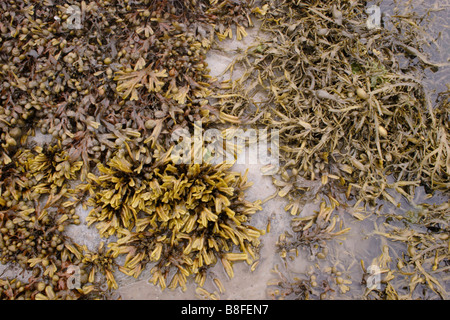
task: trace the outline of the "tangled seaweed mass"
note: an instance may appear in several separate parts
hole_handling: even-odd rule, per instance
[[[390,189],[413,202],[416,188],[448,196],[450,167],[449,120],[449,91],[441,93],[435,106],[421,82],[425,68],[441,68],[422,53],[419,31],[412,19],[398,17],[392,30],[385,28],[367,29],[366,1],[262,1],[257,4],[249,0],[95,0],[91,1],[23,0],[0,2],[0,262],[28,271],[29,279],[0,277],[0,299],[113,299],[117,270],[133,278],[147,272],[152,282],[162,288],[186,288],[191,277],[202,292],[210,268],[220,262],[230,278],[234,276],[233,264],[242,260],[252,265],[259,257],[260,239],[266,232],[251,225],[251,216],[263,209],[263,201],[246,201],[247,177],[231,170],[231,164],[173,164],[170,158],[174,143],[169,137],[179,128],[194,132],[194,122],[200,121],[204,129],[226,125],[253,126],[279,130],[281,169],[272,177],[279,197],[289,199],[285,210],[293,214],[291,234],[282,234],[277,245],[283,260],[302,247],[320,246],[319,259],[326,256],[326,241],[349,232],[335,209],[351,202],[353,219],[365,220],[366,207],[375,206],[380,199],[399,206]],[[449,272],[449,201],[438,205],[422,205],[410,215],[376,213],[387,227],[377,231],[382,237],[405,244],[408,251],[393,269],[387,248],[376,261],[386,275],[381,289],[365,291],[363,298],[384,299],[412,298],[416,287],[425,284],[441,298],[446,298],[446,288],[434,275]],[[330,268],[321,275],[291,280],[276,268],[279,279],[268,286],[278,286],[268,294],[273,298],[326,298],[332,291],[349,292],[351,281],[342,277],[341,271]],[[264,37],[240,53],[227,70],[244,69],[239,78],[223,82],[211,76],[206,54],[226,38],[244,39],[253,20],[259,20]],[[74,241],[66,232],[67,226],[93,225],[105,240],[95,251]],[[298,216],[304,204],[320,195],[320,210],[314,214]],[[90,209],[85,222],[75,212],[80,205]],[[388,222],[393,220],[406,222],[402,227]],[[48,142],[38,143],[37,135],[43,136]],[[426,228],[427,232],[418,231],[414,224]],[[369,271],[362,265],[365,282]],[[409,292],[398,292],[407,283]],[[74,270],[79,276],[74,285]]]

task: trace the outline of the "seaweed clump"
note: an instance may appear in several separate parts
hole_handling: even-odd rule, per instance
[[[242,190],[248,186],[245,179],[230,172],[227,167],[183,166],[178,169],[157,158],[159,148],[170,148],[169,135],[178,128],[192,128],[195,119],[206,124],[217,120],[207,99],[218,84],[210,75],[206,55],[217,37],[222,40],[233,35],[232,26],[236,25],[239,38],[246,35],[245,28],[252,25],[250,18],[251,1],[212,0],[73,1],[0,1],[0,195],[1,263],[21,266],[26,271],[34,270],[35,276],[27,284],[16,279],[2,279],[1,298],[51,299],[72,298],[84,299],[108,297],[104,284],[110,289],[118,288],[113,274],[117,266],[115,258],[123,251],[128,253],[127,264],[120,269],[136,276],[140,272],[134,267],[158,260],[163,284],[170,266],[180,266],[174,282],[184,286],[184,277],[191,273],[199,274],[197,281],[203,282],[206,268],[221,259],[230,275],[232,260],[251,260],[260,232],[246,225],[248,216],[259,208],[258,204],[251,204],[243,199]],[[114,234],[119,237],[120,245],[109,247],[102,245],[93,251],[74,242],[66,233],[66,227],[83,223],[74,210],[89,197],[94,209],[89,216],[89,223],[96,223],[103,236]],[[70,268],[78,268],[81,281],[77,287],[67,289]],[[30,145],[28,137],[40,132],[53,140],[47,144]],[[135,144],[139,144],[139,152],[131,158],[125,156]],[[145,238],[141,248],[135,240],[134,232]],[[139,247],[139,255],[135,258],[130,247]],[[233,246],[238,246],[241,253],[233,256]],[[176,191],[167,189],[175,187],[178,180],[182,183]],[[203,235],[206,239],[205,246],[198,241]],[[94,174],[97,167],[102,174],[97,178]],[[90,195],[84,191],[95,190],[99,193]],[[210,224],[212,220],[217,222],[215,230]],[[189,197],[189,205],[182,200]],[[158,250],[162,259],[156,259]],[[190,183],[195,190],[189,191]]]
[[[70,163],[58,144],[51,147],[38,147],[33,150],[26,149],[16,152],[11,158],[11,163],[1,169],[0,198],[0,249],[1,263],[10,265],[3,272],[14,266],[21,268],[24,279],[14,278],[0,278],[2,286],[0,295],[2,299],[30,299],[34,300],[55,299],[105,298],[110,295],[103,287],[103,280],[93,274],[93,265],[86,258],[89,254],[98,256],[98,253],[80,252],[73,250],[72,241],[65,233],[66,227],[81,224],[80,218],[76,213],[74,207],[63,203],[73,191],[68,184],[73,180],[78,178],[81,163]],[[102,265],[99,271],[105,273],[116,265],[115,264]],[[76,285],[70,285],[76,280]],[[107,284],[114,287],[112,282]],[[25,278],[30,273],[29,279]]]
[[[384,199],[398,205],[386,190],[393,189],[410,200],[414,197],[415,187],[424,186],[431,192],[438,191],[448,193],[449,161],[448,100],[433,108],[421,80],[421,70],[431,66],[442,66],[429,61],[417,48],[420,44],[411,36],[400,37],[397,31],[401,30],[408,35],[418,33],[405,18],[394,21],[396,29],[392,31],[383,28],[369,29],[366,24],[365,2],[344,1],[332,2],[263,1],[254,11],[262,18],[262,30],[273,36],[249,47],[234,63],[230,70],[239,66],[247,70],[227,87],[242,100],[238,105],[235,99],[224,98],[215,105],[222,111],[222,120],[227,121],[229,117],[255,116],[253,122],[278,131],[280,139],[280,159],[283,164],[274,183],[280,189],[279,196],[289,198],[292,215],[298,214],[303,204],[319,192],[326,195],[329,191],[345,193],[348,200],[356,202],[355,207],[363,203],[374,205],[378,199]],[[255,101],[262,95],[265,102]],[[414,58],[420,60],[417,67]]]
[[[213,106],[221,110],[220,119],[227,123],[258,125],[278,132],[281,167],[273,177],[273,183],[278,189],[277,195],[290,201],[284,209],[293,215],[292,224],[293,235],[287,232],[281,236],[278,245],[281,256],[287,259],[289,252],[305,247],[310,248],[349,230],[343,226],[342,214],[333,218],[332,211],[338,206],[346,209],[355,219],[364,220],[374,211],[381,211],[380,200],[401,208],[400,198],[412,205],[418,189],[424,188],[429,196],[442,194],[448,198],[450,169],[449,112],[448,92],[441,92],[434,106],[423,82],[425,70],[448,67],[449,63],[434,63],[422,51],[423,38],[418,17],[411,14],[392,16],[390,20],[391,30],[382,25],[375,28],[368,27],[367,1],[281,1],[263,1],[252,11],[260,18],[265,36],[240,53],[230,67],[230,79],[225,92]],[[448,273],[448,199],[441,206],[424,205],[409,215],[394,214],[393,221],[401,220],[405,225],[386,223],[386,230],[377,224],[375,232],[401,244],[407,252],[400,259],[398,273],[393,271],[389,263],[381,264],[374,262],[383,273],[381,290],[370,291],[365,297],[388,299],[411,299],[421,290],[446,299],[446,289],[440,276]],[[321,199],[320,210],[314,214],[302,212],[305,202]],[[307,297],[311,291],[305,282],[299,281],[300,297]],[[295,289],[295,281],[288,283],[286,293]],[[233,79],[233,70],[244,69],[237,78]],[[387,257],[387,251],[382,251],[383,259]],[[409,290],[400,293],[405,285]]]
[[[250,202],[244,199],[244,192],[251,184],[247,182],[247,178],[229,170],[231,164],[222,164],[214,166],[207,164],[180,164],[174,167],[169,158],[170,153],[157,153],[152,162],[145,164],[119,153],[112,158],[106,166],[99,165],[100,176],[90,175],[92,196],[88,202],[92,209],[87,218],[88,224],[95,224],[101,235],[107,237],[115,234],[119,239],[109,245],[115,256],[126,254],[124,265],[118,269],[131,276],[138,277],[148,263],[156,262],[151,271],[153,275],[152,281],[163,288],[167,286],[170,270],[176,270],[168,286],[172,288],[179,286],[186,288],[186,278],[194,273],[196,282],[202,286],[206,278],[206,270],[220,260],[229,276],[233,277],[232,265],[234,261],[243,260],[250,264],[256,258],[260,235],[264,233],[248,224],[251,215],[260,209],[260,201]]]

